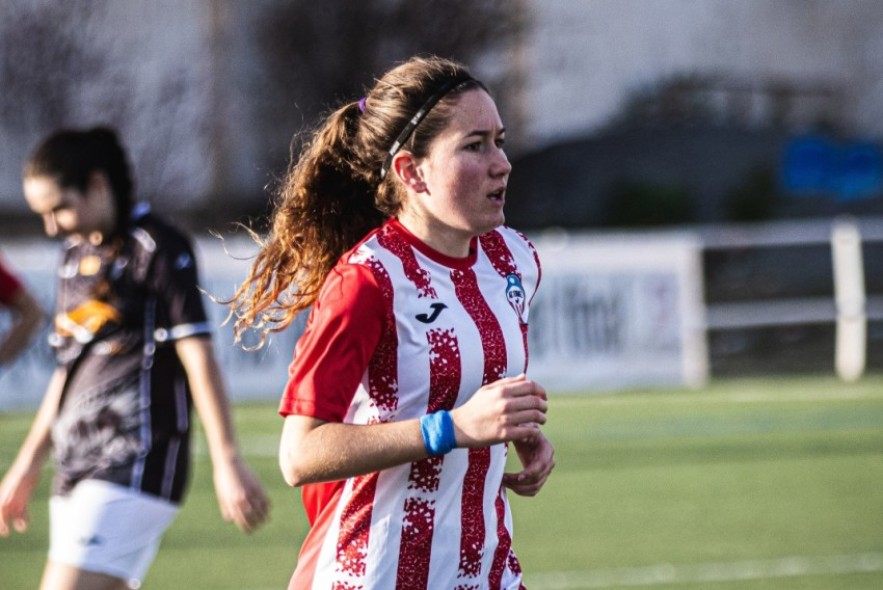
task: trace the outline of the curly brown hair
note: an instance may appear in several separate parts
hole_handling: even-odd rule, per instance
[[[237,342],[249,328],[260,332],[260,348],[269,333],[284,330],[298,313],[313,305],[329,272],[342,255],[390,217],[395,217],[401,210],[404,191],[394,174],[382,175],[381,170],[396,139],[412,118],[438,91],[457,78],[466,80],[449,90],[416,127],[402,147],[418,158],[426,156],[431,142],[448,124],[460,95],[465,91],[486,86],[471,77],[464,66],[452,60],[432,56],[412,58],[390,70],[379,79],[362,100],[347,103],[334,110],[308,137],[298,155],[294,155],[286,175],[278,190],[268,237],[251,234],[261,246],[247,277],[228,302]]]

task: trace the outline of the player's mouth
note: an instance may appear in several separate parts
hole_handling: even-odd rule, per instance
[[[504,186],[488,194],[488,198],[493,201],[499,203],[504,203],[505,199],[506,187]]]

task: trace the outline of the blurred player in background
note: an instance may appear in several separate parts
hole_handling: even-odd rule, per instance
[[[135,204],[127,157],[113,129],[97,128],[86,130],[63,130],[52,135],[39,145],[24,168],[24,193],[30,208],[43,218],[46,234],[65,238],[59,277],[53,339],[58,363],[29,434],[0,486],[0,534],[27,529],[28,503],[50,450],[54,456],[55,472],[50,503],[50,549],[41,589],[116,589],[139,586],[185,495],[190,457],[191,405],[195,405],[203,424],[212,462],[215,488],[223,517],[248,532],[262,523],[268,513],[268,496],[240,457],[221,374],[211,344],[210,331],[202,301],[193,251],[186,237],[149,211],[147,204]]]
[[[12,362],[27,346],[43,321],[44,314],[39,304],[18,277],[11,273],[0,258],[0,305],[12,314],[11,324],[5,333],[0,334],[0,372],[4,366]]]

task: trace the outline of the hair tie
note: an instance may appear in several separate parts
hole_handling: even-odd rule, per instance
[[[364,113],[366,109],[366,97],[362,97],[358,102],[358,106],[360,113]]]

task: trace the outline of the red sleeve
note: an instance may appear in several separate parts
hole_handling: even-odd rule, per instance
[[[0,304],[9,305],[14,301],[16,296],[22,287],[22,285],[20,281],[6,269],[1,260],[0,263]]]
[[[314,306],[305,330],[296,347],[295,356],[289,370],[289,379],[278,410],[283,417],[292,414],[308,416],[325,421],[341,422],[345,417],[356,390],[370,361],[381,335],[384,304],[381,293],[370,269],[360,265],[342,264],[330,273]]]

